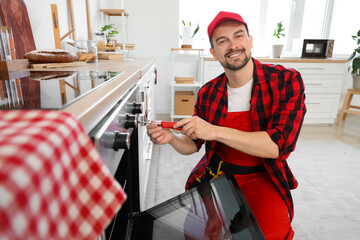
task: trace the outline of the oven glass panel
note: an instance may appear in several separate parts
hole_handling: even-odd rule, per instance
[[[227,176],[223,175],[207,183],[202,184],[197,187],[143,212],[140,217],[135,221],[132,233],[132,239],[169,239],[169,235],[173,239],[264,239],[263,235],[244,197],[232,176]],[[215,217],[210,218],[207,212],[213,212]],[[219,226],[209,231],[211,225]],[[208,237],[213,235],[213,238]]]
[[[20,73],[16,76],[12,76],[0,74],[0,109],[61,109],[70,104],[111,80],[122,72],[100,71],[33,71],[27,72]]]

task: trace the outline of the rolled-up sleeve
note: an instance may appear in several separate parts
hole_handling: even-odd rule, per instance
[[[295,148],[296,144],[304,118],[306,112],[305,99],[305,93],[304,84],[301,76],[299,72],[294,71],[285,81],[285,85],[284,89],[280,92],[279,101],[279,107],[273,113],[271,122],[267,132],[271,139],[278,145],[279,149],[279,156],[278,160],[282,160],[286,159]]]
[[[202,98],[203,88],[201,88],[198,93],[196,102],[194,108],[194,112],[193,116],[197,116],[204,119],[204,113],[203,113],[199,110],[201,109],[200,105],[204,103],[202,103]],[[201,139],[193,139],[193,140],[197,147],[197,151],[199,151],[204,143],[205,141]]]

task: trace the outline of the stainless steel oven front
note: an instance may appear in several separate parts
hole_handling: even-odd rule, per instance
[[[89,134],[93,141],[96,148],[99,152],[104,162],[116,179],[123,187],[127,195],[127,200],[106,231],[106,239],[122,239],[127,231],[126,228],[131,215],[140,211],[139,190],[139,145],[137,123],[139,117],[143,118],[146,106],[144,100],[143,92],[139,90],[139,84],[137,83],[127,90],[112,109],[97,125]]]

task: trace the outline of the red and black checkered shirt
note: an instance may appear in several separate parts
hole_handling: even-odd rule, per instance
[[[266,131],[270,137],[279,147],[279,157],[276,159],[267,159],[263,162],[272,181],[287,205],[292,219],[294,214],[293,205],[290,189],[296,188],[298,184],[289,167],[286,160],[295,147],[300,131],[306,111],[304,88],[304,84],[300,73],[293,69],[287,69],[279,65],[262,64],[253,58],[254,66],[253,83],[250,106],[253,131]],[[226,118],[228,97],[227,90],[227,79],[224,73],[205,84],[198,92],[194,115],[198,116],[210,123],[221,126]],[[216,141],[206,141],[206,153],[192,171],[189,177],[185,188],[188,189],[196,178],[204,171],[215,151]],[[194,140],[199,150],[202,145],[204,140]]]

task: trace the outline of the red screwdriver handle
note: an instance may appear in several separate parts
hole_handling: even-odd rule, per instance
[[[177,122],[170,122],[162,121],[161,123],[161,127],[166,128],[174,129],[179,130],[183,129],[182,128],[182,127],[177,128],[173,128],[173,125]]]

